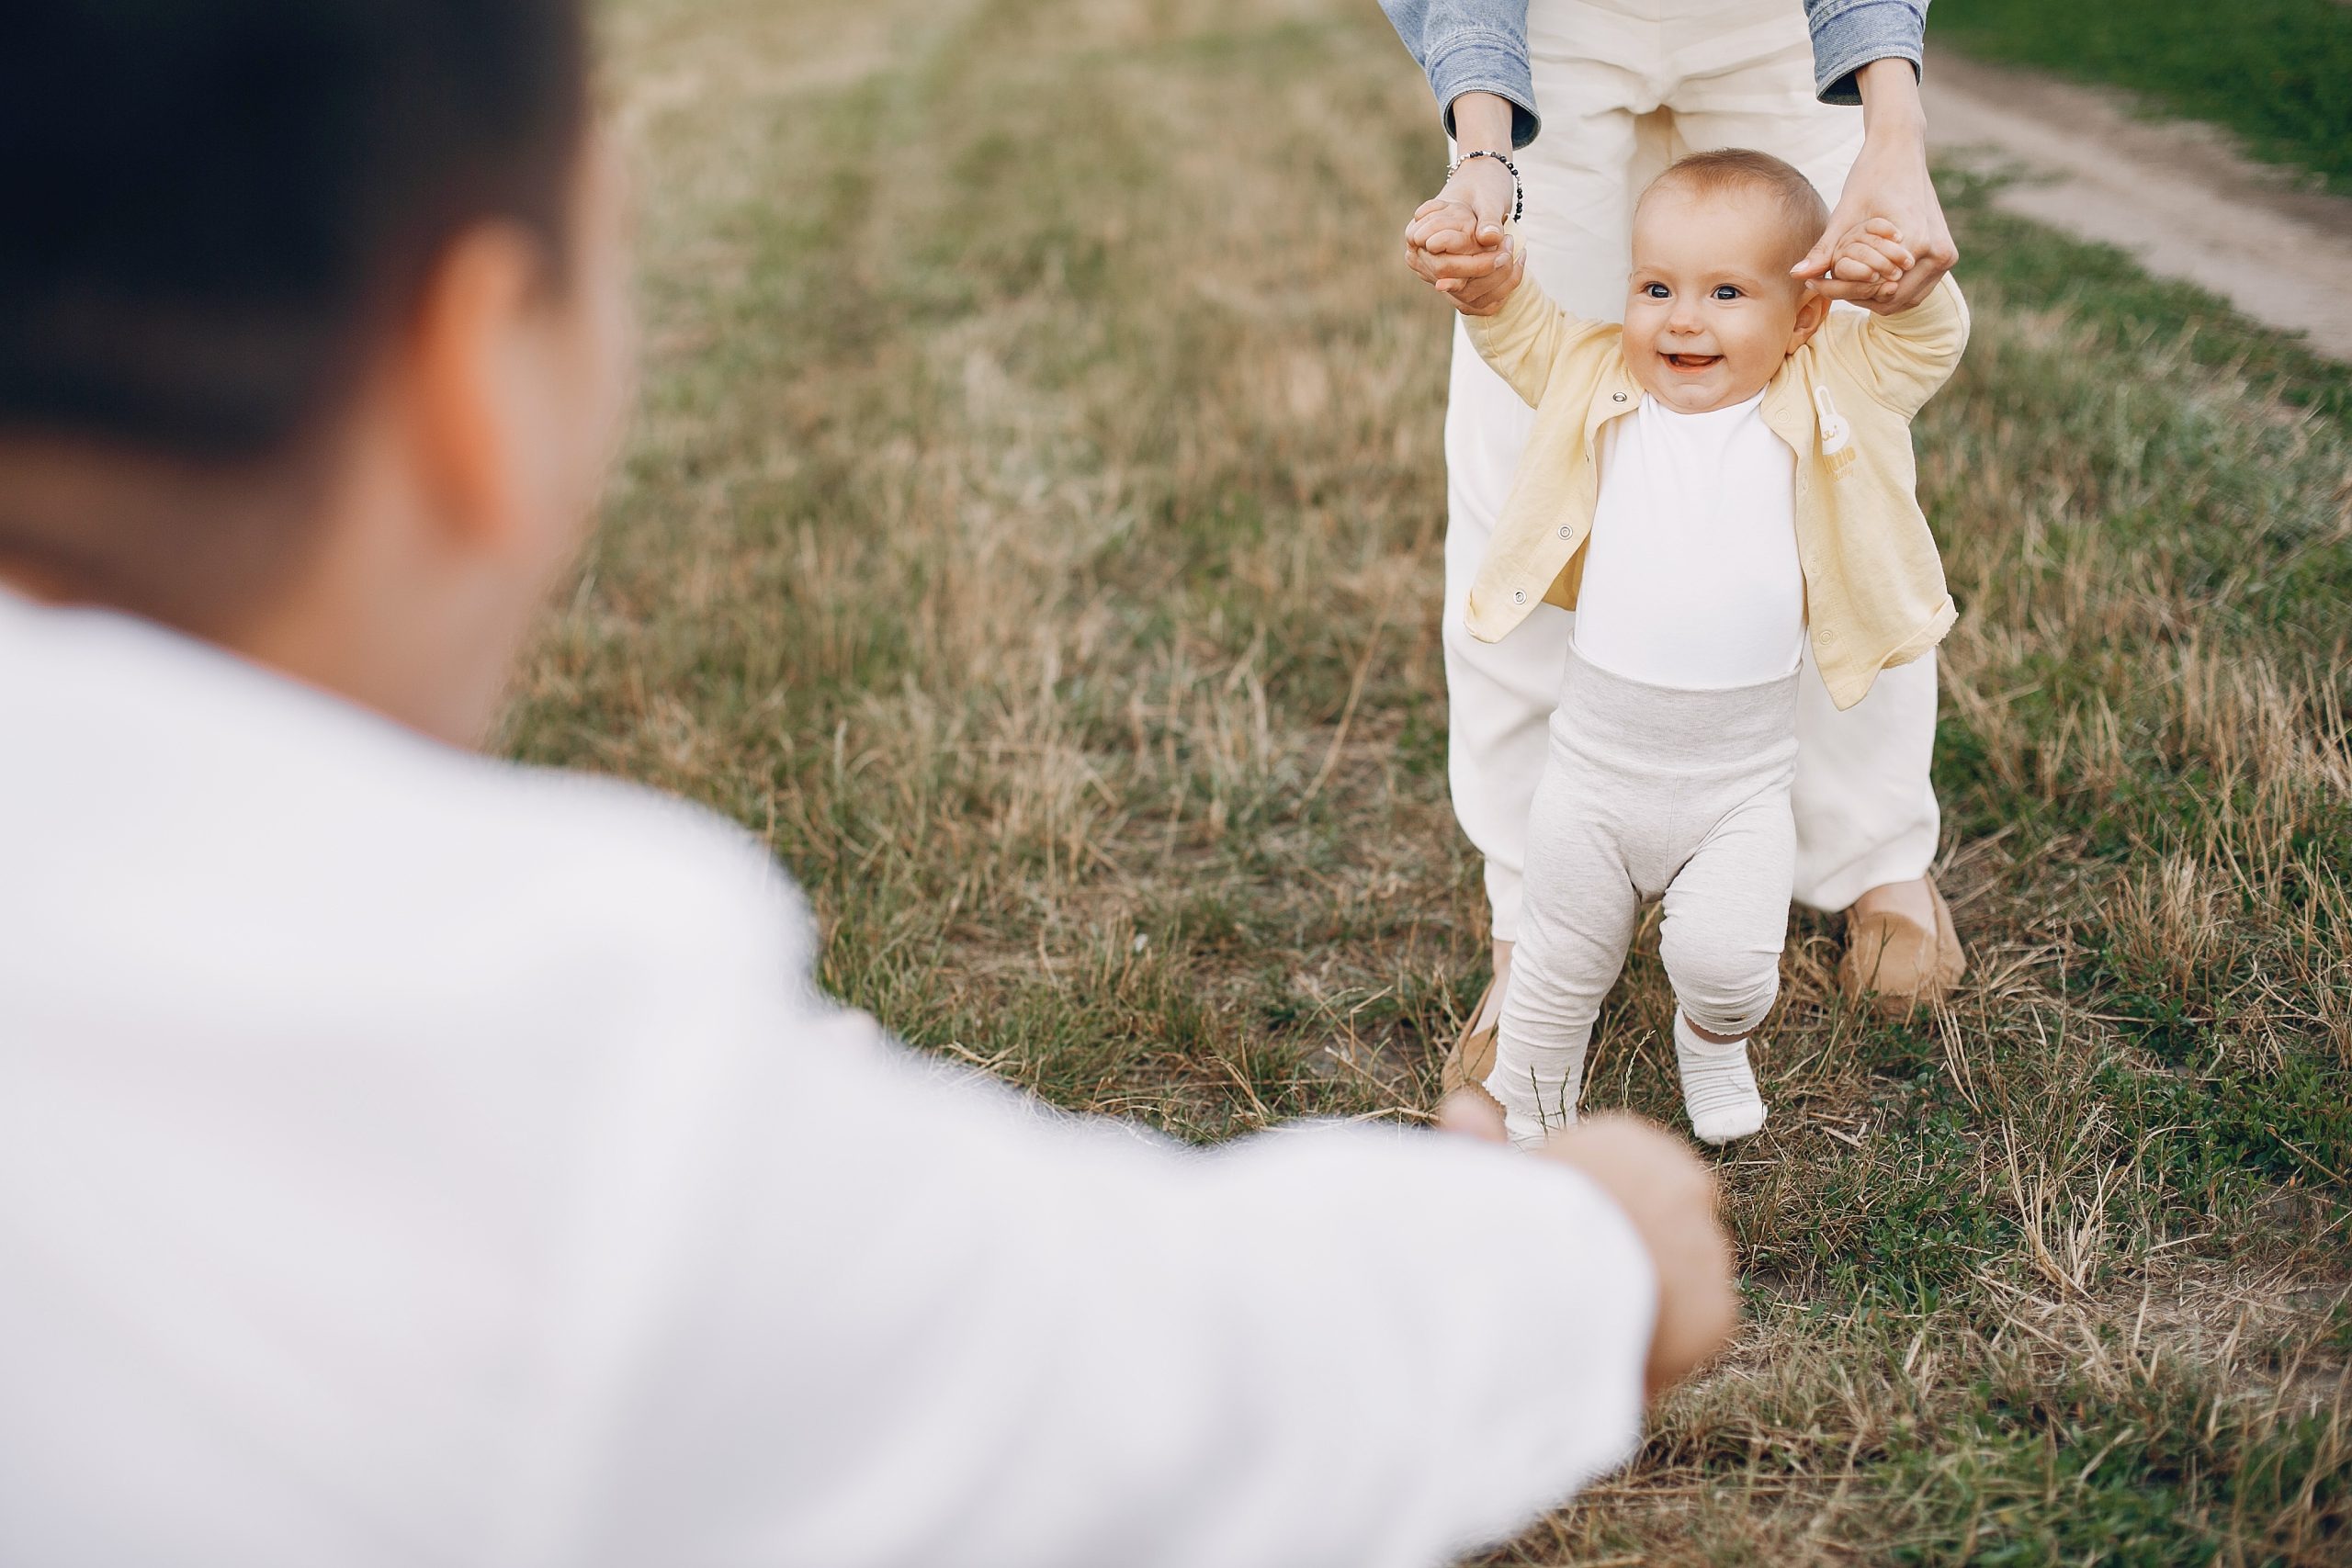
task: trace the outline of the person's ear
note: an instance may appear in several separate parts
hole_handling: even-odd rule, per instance
[[[1802,295],[1797,313],[1784,354],[1792,355],[1802,348],[1819,329],[1826,320],[1832,302],[1826,297],[1805,290]]]
[[[534,314],[544,302],[548,261],[541,243],[517,224],[489,221],[461,232],[435,262],[412,316],[400,388],[415,480],[436,522],[453,542],[498,550],[527,522],[526,493],[535,456],[526,449],[539,433],[531,411]]]

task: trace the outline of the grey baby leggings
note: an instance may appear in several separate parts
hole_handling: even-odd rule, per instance
[[[1797,672],[1753,686],[1695,691],[1654,686],[1605,671],[1570,650],[1560,702],[1550,725],[1551,753],[1533,798],[1527,835],[1524,911],[1499,1020],[1496,1063],[1486,1087],[1502,1102],[1513,1138],[1524,1144],[1574,1121],[1588,1045],[1598,1010],[1619,974],[1645,902],[1663,898],[1662,956],[1681,1010],[1693,1024],[1720,1035],[1744,1034],[1761,1021],[1774,1002],[1793,882],[1794,834],[1790,795],[1794,762]]]

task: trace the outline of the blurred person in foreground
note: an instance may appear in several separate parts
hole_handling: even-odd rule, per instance
[[[1072,1120],[914,1055],[816,989],[806,909],[761,847],[721,820],[647,791],[475,756],[527,624],[582,540],[627,382],[624,264],[611,173],[590,130],[577,0],[52,0],[15,9],[0,63],[0,1560],[11,1564],[741,1563],[1421,1563],[1511,1530],[1631,1451],[1643,1402],[1722,1343],[1733,1304],[1709,1179],[1685,1150],[1634,1122],[1591,1123],[1524,1161],[1468,1137],[1327,1127],[1196,1154],[1114,1124]]]

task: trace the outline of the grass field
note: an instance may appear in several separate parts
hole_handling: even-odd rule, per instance
[[[1404,274],[1396,234],[1442,158],[1424,87],[1371,4],[1308,0],[621,0],[607,11],[616,98],[642,169],[650,364],[638,435],[584,578],[547,627],[506,732],[515,754],[628,774],[703,800],[763,833],[808,886],[826,926],[825,981],[912,1039],[1080,1107],[1211,1141],[1302,1115],[1413,1117],[1432,1101],[1438,1054],[1484,979],[1477,870],[1446,807],[1438,592],[1445,312]],[[1750,1314],[1736,1354],[1666,1407],[1637,1465],[1494,1558],[1495,1562],[2342,1563],[2352,1560],[2352,423],[2344,375],[2120,262],[1994,214],[1952,190],[1978,326],[1967,365],[1921,422],[1922,489],[1964,612],[1943,659],[1944,880],[1975,957],[1971,981],[1940,1016],[1882,1024],[1838,1000],[1833,927],[1799,916],[1763,1060],[1771,1129],[1722,1161]],[[1589,1099],[1679,1122],[1654,931],[1605,1015]]]
[[[1989,60],[2036,66],[2081,80],[2126,87],[2157,110],[2211,121],[2238,132],[2257,157],[2314,173],[2338,192],[2352,192],[2352,6],[2338,0],[1934,0],[1931,38]]]

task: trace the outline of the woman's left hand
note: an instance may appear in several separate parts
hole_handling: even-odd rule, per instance
[[[1872,62],[1857,74],[1864,99],[1865,141],[1820,240],[1791,273],[1805,279],[1810,291],[1832,299],[1849,299],[1882,314],[1894,314],[1915,306],[1959,258],[1927,164],[1925,120],[1913,68],[1908,61],[1894,58]],[[1826,276],[1842,239],[1872,218],[1891,221],[1915,260],[1897,278],[1847,281]]]

